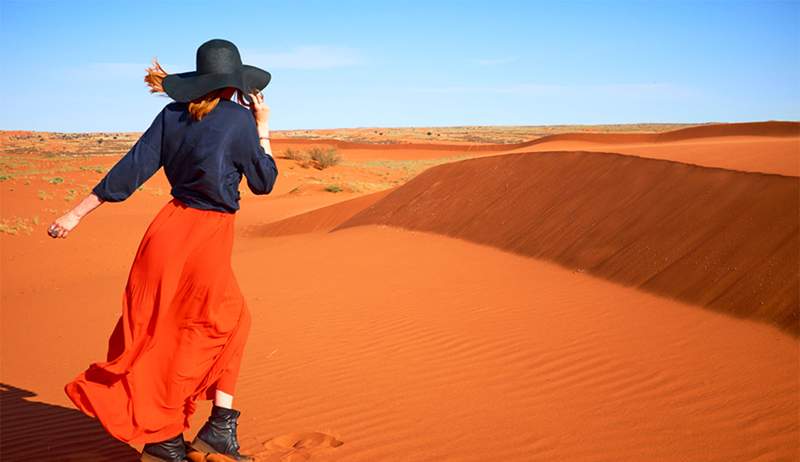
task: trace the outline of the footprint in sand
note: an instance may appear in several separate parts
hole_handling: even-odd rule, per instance
[[[297,432],[282,435],[271,438],[263,442],[264,450],[253,454],[257,462],[302,462],[311,460],[312,456],[316,453],[340,446],[344,443],[333,436],[319,432]]]
[[[332,436],[321,432],[296,432],[271,438],[263,442],[264,450],[253,454],[256,462],[303,462],[311,460],[313,454],[332,448],[340,446],[344,443]],[[206,454],[199,452],[190,452],[187,458],[192,462],[235,462],[232,458],[219,454]]]

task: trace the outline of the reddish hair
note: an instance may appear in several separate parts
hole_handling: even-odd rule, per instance
[[[238,102],[243,105],[247,105],[243,97],[243,91],[232,87],[225,87],[211,91],[200,97],[196,98],[188,103],[188,110],[194,120],[200,120],[215,108],[221,98],[225,97],[227,100],[234,91]],[[163,80],[168,74],[161,66],[155,57],[153,59],[153,66],[146,69],[146,74],[144,78],[145,83],[149,86],[150,93],[165,93],[162,83]]]

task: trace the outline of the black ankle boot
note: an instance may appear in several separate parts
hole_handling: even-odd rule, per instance
[[[223,454],[237,461],[254,461],[253,457],[247,454],[239,454],[239,444],[237,438],[237,420],[241,412],[234,409],[229,409],[213,405],[210,416],[201,428],[192,442],[191,447],[196,450],[207,453],[216,453]]]
[[[167,440],[156,443],[146,443],[144,446],[141,461],[144,462],[184,462],[186,457],[186,444],[182,433]]]

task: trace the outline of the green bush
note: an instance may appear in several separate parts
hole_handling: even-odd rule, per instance
[[[343,191],[342,190],[342,189],[339,185],[333,184],[329,185],[325,188],[326,191],[335,193]]]

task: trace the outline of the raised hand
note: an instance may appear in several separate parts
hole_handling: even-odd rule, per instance
[[[250,94],[252,101],[249,106],[256,120],[257,125],[264,128],[268,127],[270,109],[264,101],[263,93],[257,91]]]

